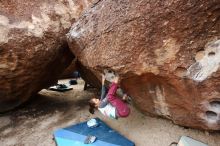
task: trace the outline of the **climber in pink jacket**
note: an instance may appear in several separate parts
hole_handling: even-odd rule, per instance
[[[94,108],[96,108],[103,114],[108,117],[117,119],[119,117],[127,117],[130,113],[130,109],[125,101],[122,101],[126,99],[126,94],[123,95],[123,100],[117,96],[116,92],[118,88],[119,78],[117,75],[112,82],[108,91],[107,93],[104,85],[105,79],[104,74],[102,77],[102,82],[101,99],[93,98],[90,101],[90,113],[94,113]]]
[[[116,113],[117,111],[116,115],[119,117],[127,117],[129,115],[130,111],[130,110],[127,104],[118,97],[117,98],[116,92],[118,88],[118,84],[117,82],[113,82],[111,85],[107,95],[108,100],[111,104],[112,106],[116,107]]]

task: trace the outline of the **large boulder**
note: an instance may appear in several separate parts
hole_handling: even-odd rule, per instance
[[[71,49],[83,66],[92,72],[95,76],[99,78],[99,73],[105,69],[111,69],[118,73],[122,78],[122,87],[133,99],[138,108],[146,114],[155,115],[170,119],[177,124],[189,127],[212,130],[220,130],[220,73],[219,69],[220,57],[220,5],[219,0],[204,1],[200,0],[191,1],[187,0],[145,0],[141,1],[127,0],[121,0],[115,1],[103,0],[98,2],[95,6],[87,10],[73,26],[67,36]]]
[[[72,24],[80,15],[84,9],[88,7],[92,0],[17,0],[9,1],[5,0],[0,2],[0,86],[0,112],[6,111],[15,107],[27,100],[30,96],[36,93],[40,90],[56,82],[57,78],[71,62],[73,58],[72,54],[69,50],[67,43],[65,39],[65,35],[68,31]]]

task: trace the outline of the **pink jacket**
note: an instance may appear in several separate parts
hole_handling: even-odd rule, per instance
[[[107,96],[108,100],[112,105],[113,106],[116,108],[117,112],[120,117],[127,117],[130,113],[130,109],[126,103],[122,101],[119,97],[116,96],[116,93],[118,86],[116,83],[112,83],[108,92]]]

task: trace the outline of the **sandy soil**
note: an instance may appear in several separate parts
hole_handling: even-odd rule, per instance
[[[87,120],[93,117],[99,117],[114,129],[116,129],[123,135],[135,142],[136,146],[168,146],[171,142],[176,141],[183,135],[189,136],[204,142],[211,146],[220,146],[220,132],[211,133],[192,129],[187,129],[173,124],[169,121],[164,119],[145,116],[132,107],[132,114],[128,118],[116,120],[109,119],[97,112],[92,116],[88,111],[88,99],[94,94],[95,90],[83,91],[83,81],[80,81],[80,85],[73,86],[73,90],[63,93],[47,90],[43,90],[35,97],[24,105],[10,112],[0,115],[0,146],[51,146],[55,145],[52,134],[56,129]],[[63,80],[60,82],[64,83],[69,80]]]

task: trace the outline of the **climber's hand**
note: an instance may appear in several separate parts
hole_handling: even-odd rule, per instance
[[[119,75],[115,75],[114,79],[113,80],[114,83],[118,84],[120,80],[120,79]]]

